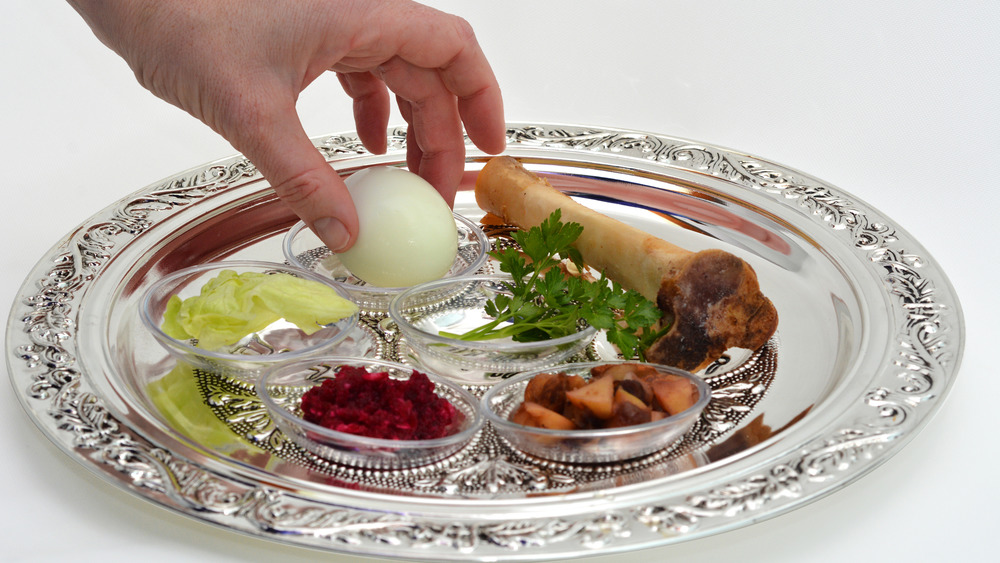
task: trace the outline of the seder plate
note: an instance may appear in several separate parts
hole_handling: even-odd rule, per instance
[[[278,203],[255,168],[241,156],[205,165],[136,192],[93,216],[42,257],[22,288],[8,322],[6,356],[13,384],[28,415],[66,454],[120,488],[192,518],[263,538],[332,551],[431,560],[506,560],[547,559],[639,549],[717,533],[783,513],[845,486],[888,459],[931,419],[955,379],[964,343],[961,307],[948,279],[925,249],[890,218],[846,192],[783,165],[716,146],[641,132],[562,125],[510,124],[507,152],[583,203],[689,249],[724,248],[750,261],[780,316],[778,333],[761,351],[734,350],[702,374],[713,388],[712,401],[697,424],[675,448],[639,460],[605,465],[578,466],[546,462],[517,453],[487,428],[465,449],[433,466],[393,472],[344,468],[299,452],[274,429],[248,385],[198,371],[198,392],[223,431],[222,440],[163,415],[147,393],[147,386],[175,367],[138,324],[135,307],[144,288],[170,271],[211,260],[248,258],[282,262],[281,238],[297,219]],[[368,154],[353,133],[315,139],[318,149],[343,174],[372,165],[404,165],[405,130],[392,129],[387,155]],[[383,313],[367,313],[356,338],[361,353],[420,364]],[[470,145],[466,173],[455,210],[475,220],[483,217],[470,190],[486,157]],[[597,341],[578,360],[608,354]]]

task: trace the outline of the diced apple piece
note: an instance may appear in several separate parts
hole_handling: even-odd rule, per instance
[[[653,401],[652,388],[646,383],[631,373],[624,376],[626,377],[617,383],[617,389],[622,389],[637,398],[645,404],[650,405]]]
[[[647,404],[639,398],[634,395],[623,388],[621,386],[616,390],[612,404],[617,405],[624,401],[630,402],[639,408],[649,408]]]
[[[521,404],[523,409],[533,420],[535,424],[528,424],[528,425],[542,428],[558,430],[571,430],[576,427],[574,423],[563,415],[549,409],[537,403],[531,402],[525,402]]]
[[[671,374],[664,374],[651,381],[651,387],[656,398],[663,410],[670,415],[675,415],[693,406],[698,401],[698,388],[684,377]]]
[[[634,377],[637,364],[629,363],[624,363],[620,364],[607,364],[596,366],[590,370],[593,378],[608,376],[612,377],[617,381],[621,381],[631,373]]]
[[[572,375],[564,374],[566,383],[566,390],[569,391],[583,387],[587,384],[587,380],[582,377],[578,375]]]
[[[525,388],[524,395],[524,401],[536,403],[549,409],[557,412],[561,411],[565,402],[565,386],[563,380],[563,374],[555,372],[539,373],[530,380]]]
[[[653,366],[646,364],[633,364],[636,375],[638,378],[648,383],[651,377],[652,378],[663,374]]]
[[[657,410],[651,410],[651,421],[656,421],[661,420],[669,416],[665,412]]]
[[[604,376],[591,381],[582,387],[566,392],[566,398],[574,405],[583,409],[588,410],[600,419],[609,419],[613,413],[614,377]]]
[[[651,408],[637,398],[621,388],[619,388],[615,393],[613,405],[613,414],[608,423],[608,427],[619,427],[628,426],[645,423],[651,420]]]
[[[534,418],[527,410],[523,402],[510,416],[510,420],[515,423],[525,426],[537,427],[537,424]]]
[[[524,396],[525,401],[537,403],[553,411],[562,412],[566,402],[566,392],[585,385],[586,381],[579,376],[562,373],[542,373],[533,377],[528,383],[525,389]]]
[[[580,408],[567,400],[565,407],[561,413],[572,421],[578,429],[592,429],[604,427],[605,422],[595,416],[588,409]]]

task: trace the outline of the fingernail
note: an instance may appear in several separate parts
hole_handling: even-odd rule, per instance
[[[329,217],[317,219],[313,224],[314,230],[323,242],[334,252],[338,252],[344,249],[348,243],[350,236],[344,224],[335,218]]]

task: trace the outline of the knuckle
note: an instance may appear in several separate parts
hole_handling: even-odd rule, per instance
[[[463,44],[472,43],[476,41],[474,29],[470,23],[464,18],[456,16],[453,21],[456,35]]]
[[[294,207],[302,206],[309,202],[314,200],[321,191],[322,187],[322,181],[317,170],[307,170],[279,183],[272,186],[275,193],[279,198],[287,204]]]
[[[229,92],[224,92],[218,97],[220,101],[218,107],[220,118],[227,132],[234,136],[241,135],[247,137],[247,141],[264,138],[270,126],[272,108],[265,98],[264,94],[251,90],[244,90],[241,94],[233,95]]]

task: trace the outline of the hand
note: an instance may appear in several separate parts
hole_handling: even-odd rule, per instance
[[[463,122],[470,139],[484,151],[496,154],[504,149],[505,129],[499,86],[469,25],[464,20],[406,0],[304,0],[280,3],[264,0],[69,0],[103,42],[125,59],[141,84],[157,96],[189,112],[215,130],[255,164],[277,193],[334,251],[351,247],[358,231],[356,210],[341,179],[310,142],[294,108],[299,93],[324,72],[334,70],[352,101],[360,141],[374,154],[386,151],[390,89],[407,124],[407,165],[431,183],[451,205],[464,168]]]

